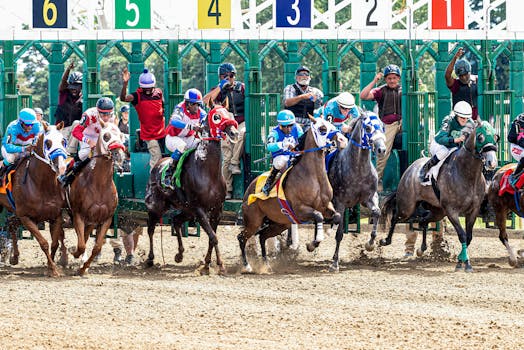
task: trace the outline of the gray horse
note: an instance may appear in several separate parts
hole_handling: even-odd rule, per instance
[[[459,255],[456,270],[461,270],[464,264],[465,272],[473,272],[467,252],[467,248],[472,240],[472,231],[486,192],[486,182],[482,172],[483,165],[487,170],[493,170],[497,166],[496,145],[498,138],[492,126],[486,122],[481,122],[469,135],[463,145],[446,159],[440,169],[437,181],[432,179],[432,186],[423,186],[419,178],[420,170],[429,158],[421,158],[411,164],[401,178],[397,190],[387,197],[382,207],[382,213],[387,219],[391,219],[389,232],[387,238],[380,241],[381,246],[390,245],[396,223],[405,222],[413,219],[418,220],[423,230],[423,240],[421,249],[416,253],[420,256],[427,249],[426,236],[428,223],[438,221],[447,216],[457,233],[462,249]],[[459,220],[459,215],[464,215],[466,220],[466,230],[464,230]]]
[[[385,156],[386,149],[384,129],[381,122],[376,114],[371,112],[364,112],[357,118],[351,121],[352,130],[349,145],[335,155],[330,163],[328,171],[328,177],[333,189],[333,202],[336,211],[342,215],[346,208],[351,208],[360,203],[371,210],[373,226],[370,239],[366,244],[366,250],[373,251],[378,221],[380,216],[379,199],[377,191],[378,179],[377,172],[371,162],[371,151],[374,150],[379,157]],[[339,271],[339,249],[343,236],[343,226],[336,226],[336,246],[330,271]],[[308,249],[315,248],[308,245]]]

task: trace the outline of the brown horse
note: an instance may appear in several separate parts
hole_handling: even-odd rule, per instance
[[[218,267],[221,274],[226,272],[219,252],[216,231],[221,216],[226,193],[226,184],[221,172],[221,139],[227,137],[234,141],[238,139],[237,123],[223,106],[215,106],[209,113],[204,124],[201,141],[194,152],[189,154],[183,163],[180,178],[180,186],[173,190],[161,186],[161,173],[166,164],[172,161],[171,158],[164,158],[157,163],[151,172],[146,191],[145,201],[148,211],[148,232],[150,240],[150,247],[147,264],[152,267],[154,261],[153,238],[155,227],[165,213],[172,208],[178,210],[178,214],[172,217],[172,223],[177,234],[179,249],[174,261],[181,262],[184,250],[181,237],[181,226],[185,221],[196,219],[209,237],[209,243],[204,267],[200,270],[201,274],[208,274],[213,248],[215,249]]]
[[[284,185],[286,198],[299,222],[315,221],[315,240],[308,245],[308,250],[313,250],[323,235],[323,225],[324,217],[333,219],[333,224],[339,224],[341,215],[337,213],[332,203],[333,192],[325,168],[325,156],[326,148],[330,143],[326,136],[336,128],[327,121],[320,118],[310,118],[312,122],[311,127],[306,133],[305,138],[303,156],[289,172]],[[251,182],[244,195],[242,207],[244,227],[238,238],[242,254],[243,272],[250,273],[252,269],[247,259],[245,246],[248,239],[254,235],[259,234],[261,253],[267,268],[270,269],[267,260],[265,242],[268,238],[278,235],[285,230],[291,227],[291,222],[287,215],[282,212],[290,212],[281,208],[277,198],[271,198],[264,200],[258,200],[248,205],[249,196],[255,193],[257,178]]]
[[[517,256],[516,256],[513,248],[509,245],[508,236],[506,229],[506,221],[508,212],[512,211],[519,216],[524,216],[523,211],[524,199],[522,195],[522,191],[517,192],[516,196],[505,191],[502,195],[499,195],[500,185],[501,180],[505,172],[511,168],[514,170],[517,164],[508,164],[497,171],[488,187],[487,197],[496,214],[495,223],[499,230],[499,239],[506,248],[509,255],[508,257],[510,266],[517,267]]]
[[[97,229],[95,245],[90,256],[79,269],[78,274],[82,276],[86,273],[94,257],[98,255],[103,245],[106,233],[111,224],[112,219],[118,203],[118,194],[113,180],[114,166],[121,169],[125,158],[123,139],[120,130],[112,123],[105,123],[100,120],[101,129],[93,155],[87,164],[77,175],[66,192],[75,230],[78,237],[77,249],[72,253],[76,259],[84,253],[86,246],[86,242],[93,229]]]
[[[65,172],[66,168],[65,158],[67,157],[66,142],[60,131],[64,123],[52,127],[43,121],[44,132],[38,136],[36,145],[29,156],[22,159],[16,167],[16,171],[10,175],[12,190],[0,195],[0,204],[16,215],[16,220],[26,228],[36,239],[47,258],[48,274],[53,277],[59,276],[56,265],[53,260],[61,238],[63,238],[62,219],[62,209],[64,205],[64,199],[62,190],[57,178]],[[38,223],[49,220],[52,240],[50,253],[48,241],[43,237],[38,228]],[[16,233],[13,237],[14,256],[11,263],[17,264],[19,253],[16,240]]]

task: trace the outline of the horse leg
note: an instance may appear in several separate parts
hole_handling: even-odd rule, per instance
[[[149,251],[148,258],[146,261],[146,266],[148,267],[152,267],[154,263],[153,241],[154,232],[155,230],[156,224],[160,222],[161,214],[152,211],[148,211],[148,220],[147,225],[148,225],[149,247]]]
[[[496,212],[495,224],[499,229],[499,239],[506,249],[508,253],[509,257],[509,265],[513,267],[517,267],[517,259],[514,251],[512,247],[510,246],[506,229],[507,208],[494,208]]]
[[[67,267],[68,265],[68,253],[67,248],[65,244],[65,237],[62,218],[60,215],[59,218],[55,220],[57,223],[59,227],[60,252],[60,259],[59,264],[63,267]]]
[[[8,219],[8,230],[11,235],[12,243],[12,254],[10,254],[9,261],[11,265],[17,265],[19,262],[19,257],[18,238],[18,234],[19,222],[13,217],[12,217]]]
[[[39,231],[36,223],[26,216],[22,216],[24,217],[19,217],[21,224],[27,229],[28,229],[38,242],[42,250],[45,254],[47,259],[48,274],[52,277],[58,277],[59,275],[56,264],[54,262],[51,257],[49,249],[49,244]]]
[[[177,254],[176,254],[174,259],[176,263],[181,263],[183,260],[183,254],[185,250],[183,245],[182,234],[182,226],[180,225],[175,225],[174,229],[175,231],[177,236],[178,250]]]
[[[62,219],[60,215],[58,218],[53,220],[49,220],[49,227],[52,240],[51,247],[51,256],[54,261],[55,259],[56,252],[61,241],[61,253],[60,264],[63,268],[67,266],[67,253],[66,248],[64,242],[64,232],[62,226]]]
[[[210,215],[210,223],[211,227],[216,234],[217,230],[220,219],[221,214],[221,210],[213,211]],[[215,252],[217,261],[217,265],[219,268],[219,274],[224,275],[226,274],[226,270],[224,266],[223,260],[222,260],[219,248],[217,243],[214,248],[215,248]]]
[[[210,224],[209,219],[207,215],[202,208],[196,208],[196,213],[200,224],[207,234],[209,238],[209,242],[208,249],[207,253],[205,257],[204,266],[200,272],[202,275],[209,274],[209,268],[211,261],[211,257],[213,249],[217,247],[218,241],[216,234]],[[222,259],[220,258],[220,254],[218,250],[216,251],[217,257],[217,264],[219,267],[219,271],[225,272],[225,270]]]
[[[333,260],[332,264],[329,269],[330,272],[338,272],[339,270],[339,252],[340,244],[343,238],[343,229],[342,225],[339,225],[336,232],[336,244],[335,251],[333,256]]]
[[[417,250],[417,256],[420,257],[422,256],[427,249],[427,236],[428,222],[423,221],[425,222],[420,222],[420,225],[422,228],[423,235],[422,242],[420,249]]]
[[[83,263],[83,264],[78,271],[78,276],[84,276],[87,272],[90,265],[95,258],[101,251],[102,247],[105,242],[105,236],[107,231],[111,225],[112,217],[111,217],[103,223],[97,227],[96,234],[96,241],[91,253],[87,261]],[[92,228],[91,227],[85,232],[91,232]]]
[[[77,259],[84,254],[86,246],[86,241],[84,229],[85,229],[85,225],[82,216],[77,213],[73,213],[73,225],[77,234],[77,244],[76,249],[73,248],[71,252],[74,258]]]
[[[376,238],[376,234],[378,223],[381,213],[379,205],[379,198],[377,193],[375,192],[369,202],[364,205],[371,209],[372,221],[372,230],[370,235],[370,239],[365,245],[365,249],[368,251],[374,251],[374,243]]]
[[[462,263],[464,263],[465,268],[468,273],[473,271],[469,261],[467,250],[467,240],[466,233],[460,224],[459,220],[458,215],[448,215],[448,218],[452,224],[456,231],[460,242],[462,247],[461,251],[458,257],[458,261],[456,266],[455,271],[460,271],[462,268]]]
[[[320,242],[324,240],[325,239],[323,225],[324,218],[322,214],[318,211],[316,210],[312,210],[311,212],[311,216],[312,216],[315,223],[315,235],[313,241],[307,244],[306,247],[309,252],[313,251],[319,246]]]

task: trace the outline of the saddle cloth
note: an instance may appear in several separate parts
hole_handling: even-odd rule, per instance
[[[285,192],[284,194],[283,186],[277,186],[277,182],[278,183],[282,184],[287,175],[289,171],[292,167],[289,167],[282,175],[277,181],[271,190],[269,196],[267,196],[262,192],[262,188],[263,188],[270,173],[269,171],[265,172],[258,177],[255,188],[255,193],[249,195],[248,200],[248,205],[250,205],[258,199],[262,200],[266,200],[270,198],[274,198],[278,196],[279,199],[286,201]],[[277,194],[277,188],[280,189]]]
[[[12,175],[14,174],[15,170],[13,169],[9,171],[6,176],[5,175],[0,183],[0,194],[7,194],[7,191],[12,192]]]
[[[511,184],[509,177],[514,171],[516,167],[516,163],[511,163],[502,167],[499,171],[503,172],[503,175],[500,180],[499,187],[498,195],[501,196],[506,193],[512,195],[515,193],[515,189],[519,190],[524,186],[524,176],[521,174],[515,185],[515,188]]]
[[[423,186],[427,186],[431,185],[431,178],[437,180],[441,166],[442,166],[447,158],[459,148],[455,147],[451,149],[447,156],[438,163],[432,167],[431,167],[426,176],[426,181],[422,182],[421,185]]]

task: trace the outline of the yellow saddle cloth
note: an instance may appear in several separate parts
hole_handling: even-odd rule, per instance
[[[274,198],[278,196],[278,198],[285,201],[286,199],[283,187],[281,185],[286,177],[289,171],[293,167],[289,167],[282,175],[272,188],[268,197],[262,192],[262,188],[263,188],[270,173],[269,171],[265,172],[258,177],[255,188],[255,193],[249,195],[248,200],[248,205],[250,205],[256,201],[257,199],[262,200],[266,200],[270,198]],[[278,188],[278,193],[276,192]]]

